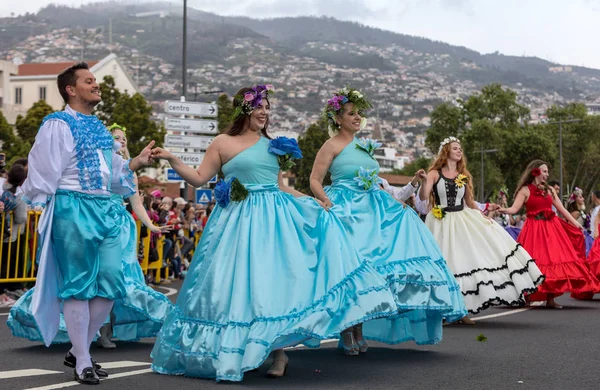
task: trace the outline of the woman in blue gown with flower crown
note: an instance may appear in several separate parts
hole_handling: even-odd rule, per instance
[[[241,381],[244,373],[258,368],[273,350],[273,363],[266,375],[277,378],[285,374],[288,360],[282,348],[302,343],[307,346],[318,346],[319,340],[334,337],[342,331],[364,321],[395,314],[395,304],[384,279],[357,252],[344,233],[341,223],[313,199],[283,185],[281,171],[293,165],[292,159],[302,156],[296,142],[282,137],[269,141],[267,133],[270,106],[268,98],[272,85],[240,89],[234,100],[234,120],[232,126],[211,143],[198,170],[187,166],[170,153],[159,148],[153,150],[153,157],[168,160],[177,173],[192,186],[199,187],[221,170],[226,178],[215,187],[217,204],[208,221],[173,311],[168,315],[151,355],[153,359],[152,369],[158,373],[233,381]]]
[[[137,228],[134,220],[123,204],[123,197],[117,194],[113,194],[110,199],[118,205],[114,217],[121,228],[121,245],[123,249],[122,270],[124,274],[125,285],[127,294],[124,298],[116,300],[110,317],[99,333],[110,342],[110,338],[114,337],[121,341],[134,341],[144,338],[156,336],[172,304],[166,296],[146,285],[144,276],[137,257]],[[35,286],[20,298],[10,311],[7,323],[14,336],[25,338],[34,341],[44,342],[31,312],[31,304]],[[161,233],[161,228],[153,225],[144,208],[139,194],[135,193],[129,199],[133,209],[137,216],[147,228],[156,233]],[[129,155],[124,128],[115,124],[109,128],[115,140],[121,143],[123,148],[118,152],[128,159]],[[63,316],[61,313],[58,333],[53,340],[54,344],[66,343],[70,342]],[[70,364],[66,358],[65,364]]]
[[[343,332],[341,343],[348,355],[356,355],[367,350],[365,338],[391,344],[412,340],[419,344],[435,344],[441,340],[443,318],[450,322],[463,318],[467,313],[459,288],[430,232],[414,211],[396,200],[380,188],[378,175],[379,165],[374,156],[375,149],[381,145],[373,140],[358,139],[354,136],[366,122],[363,112],[372,106],[358,90],[345,88],[333,96],[328,102],[324,114],[330,125],[330,138],[322,147],[316,157],[310,180],[312,191],[343,223],[352,238],[352,242],[362,255],[387,279],[390,289],[394,295],[399,313],[395,316],[370,321]],[[331,172],[332,185],[324,189],[322,184],[327,171]]]

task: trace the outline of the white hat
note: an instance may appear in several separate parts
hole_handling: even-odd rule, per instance
[[[184,198],[178,197],[174,199],[174,202],[178,204],[184,204],[188,203],[183,199]]]

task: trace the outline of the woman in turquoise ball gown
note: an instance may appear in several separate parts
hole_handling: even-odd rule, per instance
[[[278,378],[286,373],[288,359],[282,348],[301,343],[309,347],[317,347],[320,340],[335,337],[343,330],[370,319],[395,314],[395,303],[385,281],[358,253],[344,233],[341,223],[315,200],[284,185],[281,172],[293,166],[293,159],[302,157],[296,141],[282,137],[270,140],[266,132],[269,120],[271,85],[260,85],[253,88],[242,88],[234,98],[234,123],[210,144],[198,170],[187,166],[169,152],[159,148],[153,149],[153,157],[167,160],[182,178],[195,187],[200,187],[221,170],[226,178],[214,188],[217,204],[208,221],[173,311],[168,315],[151,355],[153,359],[152,369],[158,373],[232,381],[241,381],[245,372],[257,369],[273,351],[273,363],[266,375]]]
[[[398,312],[396,316],[373,320],[345,331],[342,336],[343,344],[352,346],[352,356],[367,351],[366,339],[392,344],[413,340],[418,344],[436,344],[442,339],[442,323],[444,319],[450,322],[464,318],[467,313],[460,290],[429,230],[413,210],[394,199],[391,195],[380,189],[379,164],[375,158],[376,150],[381,144],[373,140],[355,138],[365,123],[364,112],[372,106],[356,89],[345,88],[333,95],[326,105],[324,116],[329,121],[331,138],[323,145],[316,157],[310,179],[312,191],[343,223],[352,238],[352,242],[359,251],[387,280],[390,289],[395,296]],[[324,188],[322,184],[328,170],[331,174],[332,185]]]
[[[162,325],[164,319],[173,305],[165,295],[146,285],[144,276],[137,257],[137,228],[134,220],[123,204],[123,196],[112,194],[112,200],[120,206],[114,218],[118,220],[121,227],[121,244],[123,248],[122,270],[125,276],[127,294],[125,298],[116,300],[110,317],[100,331],[101,335],[107,338],[107,343],[113,337],[121,341],[134,341],[144,338],[156,336]],[[35,286],[20,298],[10,311],[7,323],[13,335],[35,341],[44,342],[37,327],[31,312],[31,301]],[[153,225],[144,208],[139,194],[135,193],[129,200],[135,213],[145,226],[152,232],[160,233],[162,229]],[[122,148],[119,152],[128,158],[127,143],[124,128],[114,124],[110,129],[116,141],[122,143]],[[52,343],[66,343],[70,342],[62,314],[61,315],[59,330]],[[70,366],[71,362],[65,358],[65,364]]]

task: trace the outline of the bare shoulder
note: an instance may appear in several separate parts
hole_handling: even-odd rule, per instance
[[[525,196],[526,198],[529,197],[530,193],[530,191],[529,187],[525,185],[519,189],[518,194],[521,194]],[[552,191],[554,190],[550,187],[549,190]]]
[[[329,154],[330,154],[335,157],[336,156],[341,153],[342,150],[348,145],[347,141],[344,140],[338,137],[333,137],[331,138],[325,142],[322,148]]]
[[[439,172],[436,170],[430,170],[427,174],[428,179],[431,180],[435,180],[439,179]]]
[[[330,138],[321,146],[320,151],[327,154],[334,154],[338,147],[338,143],[332,138]]]

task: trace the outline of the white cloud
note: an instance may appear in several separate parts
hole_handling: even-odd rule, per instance
[[[188,6],[223,15],[239,15],[257,18],[309,15],[335,17],[339,19],[357,21],[365,24],[406,34],[416,35],[467,47],[486,53],[498,51],[504,54],[536,56],[556,62],[600,68],[600,52],[596,41],[600,33],[600,25],[597,21],[600,10],[600,1],[595,0],[411,0],[219,0],[188,0]],[[33,12],[48,4],[48,0],[28,0],[24,2],[0,2],[0,16],[7,16],[12,12],[18,13]],[[78,6],[91,0],[51,0],[55,3]],[[181,5],[181,0],[170,0]]]

